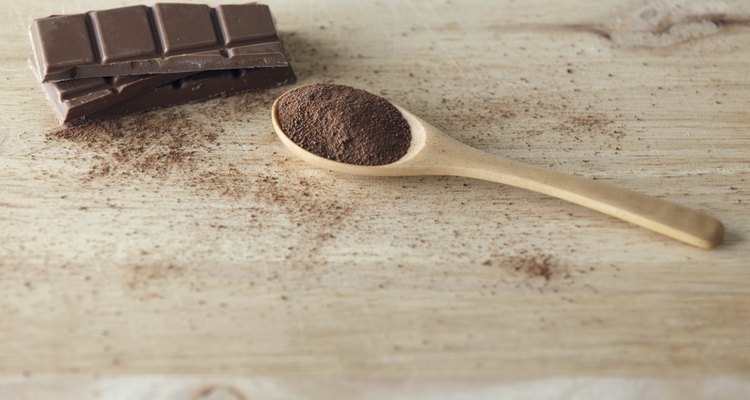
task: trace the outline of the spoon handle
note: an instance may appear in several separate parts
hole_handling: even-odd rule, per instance
[[[680,241],[705,249],[712,249],[722,240],[724,229],[720,221],[704,213],[663,200],[589,179],[548,170],[502,158],[469,147],[461,156],[459,160],[453,159],[451,174],[459,175],[501,183],[545,194],[571,202],[632,223]]]

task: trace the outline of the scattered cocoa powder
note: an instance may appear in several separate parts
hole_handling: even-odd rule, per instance
[[[541,256],[522,256],[511,259],[510,262],[514,271],[520,273],[529,278],[540,278],[547,282],[548,282],[558,273],[560,268],[558,264],[554,261],[552,257],[548,255]]]
[[[537,248],[517,250],[515,255],[509,256],[494,256],[481,264],[488,267],[496,266],[510,273],[515,278],[510,281],[518,287],[525,287],[537,289],[549,287],[554,291],[561,286],[569,286],[575,284],[575,279],[594,270],[593,268],[577,268],[560,261],[555,257]]]
[[[410,127],[398,109],[385,99],[362,90],[336,84],[317,84],[301,87],[287,94],[279,103],[278,116],[281,127],[288,137],[299,146],[321,157],[350,164],[365,165],[381,165],[395,162],[405,155],[410,145],[411,139]]]
[[[294,226],[299,227],[300,240],[295,243],[293,250],[286,257],[302,257],[294,262],[306,264],[312,261],[318,264],[326,263],[326,260],[317,257],[318,250],[345,230],[342,226],[356,208],[357,200],[349,193],[342,191],[342,186],[338,185],[335,179],[321,179],[315,176],[311,177],[303,168],[299,168],[298,160],[285,157],[275,157],[274,162],[268,164],[264,171],[254,176],[255,197],[256,201],[278,211],[274,212],[275,216],[283,216]]]
[[[73,142],[84,149],[92,152],[95,163],[90,169],[88,179],[107,175],[140,173],[155,176],[165,176],[173,170],[183,170],[192,168],[200,154],[208,151],[216,147],[216,139],[223,128],[203,121],[199,122],[184,111],[161,111],[124,118],[86,123],[81,125],[63,127],[47,133],[47,140],[57,140],[61,139]]]

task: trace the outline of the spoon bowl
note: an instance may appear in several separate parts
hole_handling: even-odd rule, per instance
[[[314,154],[299,146],[286,135],[281,127],[278,116],[278,105],[288,91],[276,99],[272,107],[272,121],[274,129],[282,143],[296,156],[315,166],[337,172],[356,175],[373,176],[398,176],[425,175],[420,168],[414,168],[414,158],[420,159],[424,158],[423,152],[427,140],[426,123],[413,114],[398,106],[394,105],[404,117],[409,125],[411,133],[411,142],[406,154],[394,163],[370,166],[350,164],[328,159]]]
[[[288,137],[281,127],[278,114],[278,105],[289,91],[280,96],[274,103],[272,109],[272,122],[276,133],[284,145],[296,156],[317,167],[345,174],[372,176],[401,176],[446,175],[467,177],[501,183],[545,194],[577,204],[632,223],[688,244],[709,250],[720,243],[723,237],[724,227],[720,221],[704,213],[654,197],[581,177],[561,173],[521,163],[484,152],[459,142],[402,107],[393,104],[399,110],[410,126],[412,138],[410,146],[405,155],[397,161],[389,164],[372,166],[348,164],[328,159],[314,154],[299,146]]]

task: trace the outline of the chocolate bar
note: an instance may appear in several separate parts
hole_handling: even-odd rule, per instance
[[[113,105],[101,111],[90,114],[85,119],[103,119],[130,114],[167,106],[209,99],[215,97],[224,96],[242,91],[259,90],[271,88],[295,82],[296,78],[290,66],[285,68],[259,68],[235,70],[208,71],[192,75],[161,86],[149,92],[131,98]]]
[[[85,78],[54,82],[41,83],[42,87],[60,122],[67,123],[83,117],[94,112],[102,110],[112,105],[156,88],[162,85],[190,75],[193,73],[181,73],[179,74],[161,74],[99,78]],[[36,64],[35,56],[33,53],[28,61],[33,71]]]
[[[241,91],[263,89],[294,82],[296,78],[284,55],[268,6],[253,4],[226,5],[213,8],[203,5],[177,4],[158,4],[153,7],[137,6],[65,16],[54,16],[33,21],[31,31],[33,51],[29,61],[35,73],[41,80],[66,76],[85,76],[96,71],[115,75],[107,77],[97,76],[46,82],[42,86],[60,121],[66,123],[113,117],[170,105],[202,100]],[[154,73],[137,75],[143,71]]]
[[[159,74],[140,76],[126,76],[103,78],[86,78],[57,82],[42,83],[42,87],[60,122],[66,124],[129,99],[191,74],[184,73],[182,74]]]
[[[287,67],[288,63],[280,41],[268,6],[252,3],[237,5],[224,5],[213,8],[206,5],[190,4],[157,4],[153,7],[133,6],[71,15],[53,16],[35,20],[30,28],[35,67],[39,80],[43,82],[81,78],[132,75],[190,73],[211,70],[280,67]]]

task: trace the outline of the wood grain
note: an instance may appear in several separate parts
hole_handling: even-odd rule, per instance
[[[274,136],[269,115],[270,104],[284,89],[185,106],[94,127],[102,133],[94,144],[62,139],[53,115],[25,62],[30,48],[25,30],[32,18],[123,5],[116,1],[10,1],[1,10],[0,189],[0,372],[36,383],[48,376],[264,376],[282,380],[304,376],[324,387],[326,379],[481,379],[491,382],[560,378],[605,382],[609,379],[714,379],[739,393],[750,378],[750,209],[749,69],[750,5],[743,1],[426,1],[269,1],[302,84],[329,81],[356,86],[387,96],[463,143],[522,162],[605,181],[707,212],[726,223],[725,242],[712,252],[698,250],[564,202],[514,188],[462,178],[370,178],[335,175],[292,158]],[[179,140],[175,160],[168,158],[171,140]],[[143,159],[132,146],[141,139]]]

